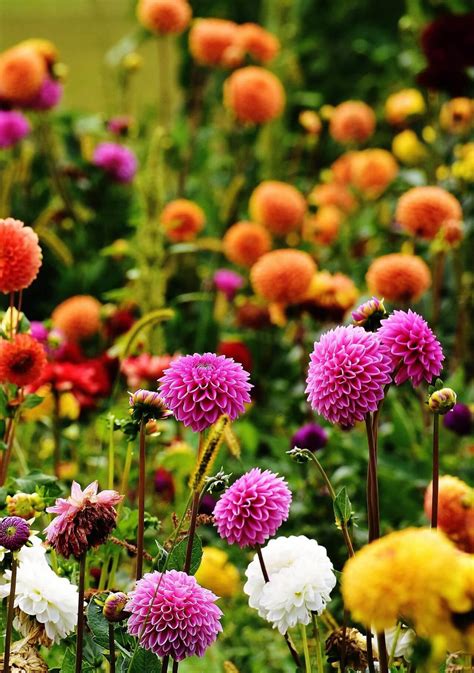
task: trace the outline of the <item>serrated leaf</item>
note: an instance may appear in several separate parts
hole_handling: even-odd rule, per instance
[[[157,656],[151,652],[140,647],[132,656],[131,660],[124,660],[122,663],[122,672],[133,673],[157,673],[161,673],[161,663]]]
[[[103,595],[96,596],[89,603],[87,611],[87,622],[95,642],[105,649],[109,649],[109,623],[102,613],[102,605],[97,601],[102,601],[106,599],[106,594],[101,594]]]
[[[346,487],[342,487],[340,491],[337,494],[333,504],[336,523],[339,527],[342,524],[347,524],[352,517],[352,506],[349,498],[347,492]]]
[[[185,537],[184,539],[177,543],[173,550],[170,552],[167,566],[167,570],[175,569],[178,570],[183,570],[185,563],[187,546],[188,542],[188,537]],[[190,574],[194,574],[199,567],[202,557],[202,544],[199,536],[195,535],[192,549],[190,569]]]

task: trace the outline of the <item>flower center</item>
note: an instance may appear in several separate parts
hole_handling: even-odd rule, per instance
[[[29,353],[20,353],[14,360],[11,364],[11,370],[14,372],[19,374],[28,372],[31,368],[34,362],[33,356]]]

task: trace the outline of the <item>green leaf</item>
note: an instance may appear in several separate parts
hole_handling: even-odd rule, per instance
[[[108,649],[109,645],[109,624],[107,620],[104,616],[102,610],[103,601],[105,600],[107,594],[102,594],[94,597],[90,602],[87,611],[87,621],[93,637],[94,641],[104,649]],[[102,604],[98,604],[100,600]]]
[[[351,519],[353,514],[351,502],[348,496],[347,492],[346,487],[342,487],[340,491],[337,494],[335,499],[333,503],[336,522],[338,527],[342,524],[347,524]]]
[[[144,649],[139,647],[130,660],[124,660],[122,664],[122,671],[130,673],[145,673],[160,673],[161,669],[161,663],[157,656],[150,651]]]
[[[168,559],[167,570],[175,569],[178,570],[183,570],[185,565],[186,553],[188,541],[188,537],[184,537],[174,548],[170,553]],[[199,567],[202,557],[202,544],[200,539],[196,534],[193,541],[192,553],[191,557],[190,574],[194,574]]]
[[[62,663],[61,668],[61,673],[75,673],[75,653],[72,648],[68,648],[65,653]]]
[[[44,397],[36,395],[37,394],[29,394],[31,395],[27,395],[27,396],[22,404],[22,407],[27,409],[31,409],[41,404],[44,399]]]

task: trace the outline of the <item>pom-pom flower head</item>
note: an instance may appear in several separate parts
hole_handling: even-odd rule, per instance
[[[252,386],[248,381],[249,375],[240,364],[228,358],[211,353],[196,354],[182,356],[173,361],[159,381],[162,396],[176,418],[187,427],[191,427],[195,432],[199,432],[211,426],[221,415],[227,414],[232,421],[245,411],[245,404],[250,402],[249,392]]]
[[[248,221],[241,221],[231,226],[226,233],[223,240],[223,245],[224,253],[229,260],[235,264],[247,267],[251,267],[262,255],[270,251],[271,247],[271,239],[267,229],[260,224]]]
[[[66,336],[68,340],[75,342],[92,337],[100,330],[100,319],[101,303],[95,298],[88,295],[76,295],[65,300],[55,308],[52,314],[52,320],[54,327],[60,330]]]
[[[340,184],[336,182],[316,185],[308,196],[308,202],[319,207],[328,206],[334,206],[345,213],[349,213],[357,207],[357,201],[351,192],[344,184]]]
[[[243,123],[260,124],[268,122],[281,116],[284,108],[286,99],[285,92],[280,80],[272,72],[257,66],[248,66],[237,70],[224,82],[224,103],[233,113],[238,121]]]
[[[385,116],[388,122],[393,125],[399,125],[404,123],[410,118],[424,113],[426,108],[423,96],[417,89],[407,88],[392,94],[387,98],[385,105]]]
[[[39,91],[46,74],[46,64],[43,58],[37,52],[33,47],[19,44],[0,54],[0,97],[14,104],[27,104]]]
[[[63,93],[63,85],[57,80],[47,77],[43,82],[38,92],[34,98],[29,101],[28,107],[37,110],[49,110],[58,105],[61,100]]]
[[[306,392],[311,407],[332,423],[337,423],[344,427],[352,427],[357,421],[362,421],[367,413],[375,411],[384,395],[384,386],[390,382],[391,362],[386,351],[375,334],[366,331],[362,328],[349,325],[338,327],[323,334],[311,353]]]
[[[359,152],[355,153],[351,167],[351,185],[367,199],[376,199],[383,193],[395,178],[398,172],[398,166],[392,154],[385,149],[372,148]]]
[[[463,215],[461,205],[457,199],[443,188],[434,186],[424,186],[411,188],[399,199],[396,210],[395,217],[401,228],[413,235],[430,240],[434,238],[444,223],[450,220],[462,220]]]
[[[186,199],[177,199],[167,204],[161,214],[160,221],[165,230],[167,237],[174,242],[184,242],[194,240],[205,224],[205,216],[204,212],[198,204]]]
[[[132,181],[135,175],[137,168],[137,161],[134,153],[129,149],[121,145],[110,142],[103,142],[98,144],[94,151],[93,160],[94,165],[102,169],[115,181],[121,183],[128,183]]]
[[[442,128],[452,133],[461,134],[467,133],[474,126],[474,101],[468,98],[460,97],[446,102],[443,105],[440,112],[440,124]]]
[[[201,587],[194,577],[180,571],[173,570],[163,573],[157,572],[145,574],[143,578],[137,582],[135,590],[130,594],[130,600],[126,608],[131,614],[128,621],[128,632],[139,639],[141,647],[152,652],[161,657],[170,656],[177,662],[194,655],[201,657],[215,640],[222,629],[220,622],[222,611],[214,604],[218,597],[210,591]]]
[[[30,534],[30,528],[28,524],[24,519],[17,516],[9,516],[0,520],[0,546],[11,551],[15,552],[21,549],[25,545],[29,538]]]
[[[28,121],[22,113],[13,110],[9,111],[0,110],[0,149],[8,148],[13,146],[26,136],[30,131],[30,125]]]
[[[390,301],[399,303],[410,302],[416,302],[429,288],[431,284],[431,273],[429,268],[422,258],[414,255],[399,253],[393,253],[376,258],[371,264],[366,275],[367,284],[370,292],[381,296]]]
[[[38,241],[38,237],[31,227],[25,226],[23,222],[10,218],[0,220],[0,292],[8,293],[26,289],[36,277],[42,262],[42,253]]]
[[[213,283],[217,290],[225,295],[228,301],[232,301],[234,298],[237,292],[244,285],[244,279],[240,274],[228,269],[220,269],[215,272],[213,279]]]
[[[268,301],[286,304],[292,304],[297,303],[303,299],[310,286],[313,277],[316,271],[316,264],[308,253],[298,250],[282,249],[269,252],[261,257],[251,269],[251,282],[255,292]]]
[[[280,48],[279,40],[272,34],[259,25],[254,23],[245,23],[238,26],[238,31],[236,37],[236,45],[244,54],[247,53],[257,62],[264,64],[273,60],[278,53]]]
[[[292,185],[277,181],[263,181],[252,193],[249,204],[249,208],[252,219],[265,227],[275,235],[283,236],[301,228],[306,211],[306,203],[302,194]]]
[[[366,141],[374,132],[376,123],[375,115],[372,109],[365,103],[361,101],[346,101],[337,106],[334,110],[331,116],[329,130],[332,137],[337,141],[344,144],[349,143],[361,143]]]
[[[318,245],[329,245],[337,239],[341,226],[345,218],[341,210],[335,206],[327,205],[319,208],[316,214],[307,216],[304,225],[303,235],[305,239]]]
[[[8,382],[21,387],[33,384],[39,379],[46,365],[46,354],[42,345],[35,339],[27,334],[17,334],[12,341],[0,339],[0,382]]]
[[[143,26],[151,31],[162,35],[167,34],[178,34],[183,32],[189,24],[191,18],[192,12],[190,5],[186,0],[139,0],[137,7],[137,15],[138,19]]]
[[[438,519],[438,527],[462,550],[468,553],[474,553],[474,489],[457,477],[446,475],[439,478]],[[424,505],[425,515],[431,521],[432,496],[432,483],[430,483],[425,493]]]
[[[239,478],[221,497],[214,508],[214,520],[220,536],[230,544],[237,543],[241,548],[264,544],[268,538],[273,535],[287,518],[292,497],[289,489],[284,479],[267,470],[262,472],[259,468],[254,468]]]
[[[194,22],[189,35],[189,46],[191,54],[196,61],[202,65],[215,66],[224,65],[225,61],[224,56],[227,50],[231,48],[235,43],[238,30],[238,26],[235,22],[216,18],[207,18],[205,19],[199,19]]]

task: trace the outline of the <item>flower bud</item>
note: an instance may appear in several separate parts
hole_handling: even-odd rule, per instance
[[[436,390],[428,397],[428,406],[433,413],[441,414],[443,415],[452,410],[456,403],[457,397],[455,391],[450,388],[441,388],[440,390]]]
[[[26,520],[36,517],[45,507],[45,503],[39,494],[35,493],[31,494],[23,493],[17,493],[12,496],[6,496],[6,505],[9,515],[19,517]]]
[[[163,420],[170,417],[172,413],[166,406],[162,397],[156,392],[143,389],[139,389],[130,395],[129,401],[131,414],[134,421]]]
[[[128,601],[128,595],[122,592],[118,592],[109,594],[104,603],[103,610],[103,614],[108,621],[113,623],[123,621],[129,614],[123,610]]]
[[[352,317],[355,325],[364,327],[366,331],[376,331],[380,325],[380,321],[388,315],[382,299],[381,300],[374,296],[369,300],[359,306],[356,310],[352,312]]]
[[[30,528],[28,523],[22,518],[15,516],[3,518],[0,522],[0,545],[9,550],[15,552],[25,545],[29,538],[30,534]]]

